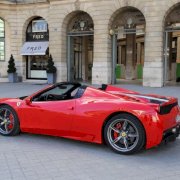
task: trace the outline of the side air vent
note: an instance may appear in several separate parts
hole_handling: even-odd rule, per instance
[[[176,106],[178,106],[178,102],[175,102],[175,103],[163,106],[160,106],[160,114],[162,115],[170,113],[171,110]]]

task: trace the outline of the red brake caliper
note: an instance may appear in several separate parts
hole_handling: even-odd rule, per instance
[[[115,126],[116,129],[120,130],[122,126],[121,123],[117,123]],[[115,140],[118,136],[120,134],[114,131],[114,138]]]
[[[11,122],[8,126],[8,129],[12,129],[13,127],[13,118],[12,114],[10,114],[9,119]]]

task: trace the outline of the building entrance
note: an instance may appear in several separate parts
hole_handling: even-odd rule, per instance
[[[49,55],[49,34],[48,25],[46,21],[41,17],[36,17],[38,18],[34,18],[29,24],[26,31],[26,41],[21,49],[21,55],[25,56],[26,58],[26,78],[29,79],[47,79],[46,68]]]
[[[143,15],[140,11],[135,8],[131,7],[127,8],[125,8],[121,9],[112,22],[110,33],[112,36],[112,82],[113,84],[119,81],[116,80],[120,80],[124,79],[129,80],[142,79],[143,77],[144,54],[145,31],[145,19]]]
[[[180,9],[180,5],[179,5],[173,9],[168,15],[166,18],[165,24],[164,41],[164,85],[165,85],[169,82],[180,82],[180,16],[179,11]]]
[[[76,16],[73,17],[70,22],[68,27],[67,40],[67,57],[68,81],[82,81],[91,82],[92,78],[93,55],[94,34],[94,27],[92,19],[87,13],[83,12],[79,11],[81,12],[77,12]]]
[[[69,75],[70,81],[91,81],[92,77],[93,56],[93,35],[83,35],[77,34],[76,36],[70,35],[68,37],[70,41],[69,42],[68,55],[69,53],[69,61],[68,65]]]

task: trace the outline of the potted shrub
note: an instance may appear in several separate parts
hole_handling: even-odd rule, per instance
[[[8,71],[8,76],[9,82],[13,82],[12,83],[16,82],[17,78],[16,69],[14,60],[13,55],[11,55],[10,60],[8,62],[8,68],[7,73]]]
[[[52,84],[56,82],[56,66],[55,68],[54,64],[51,54],[48,59],[47,70],[46,69],[47,75],[47,80],[48,84]]]

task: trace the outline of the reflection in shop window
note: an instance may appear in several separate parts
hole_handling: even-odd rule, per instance
[[[30,69],[33,70],[46,70],[47,65],[47,61],[45,59],[49,58],[45,56],[33,56],[30,62]]]
[[[5,38],[4,35],[5,37],[4,28],[4,22],[1,18],[0,20],[0,61],[4,61],[5,59]]]

